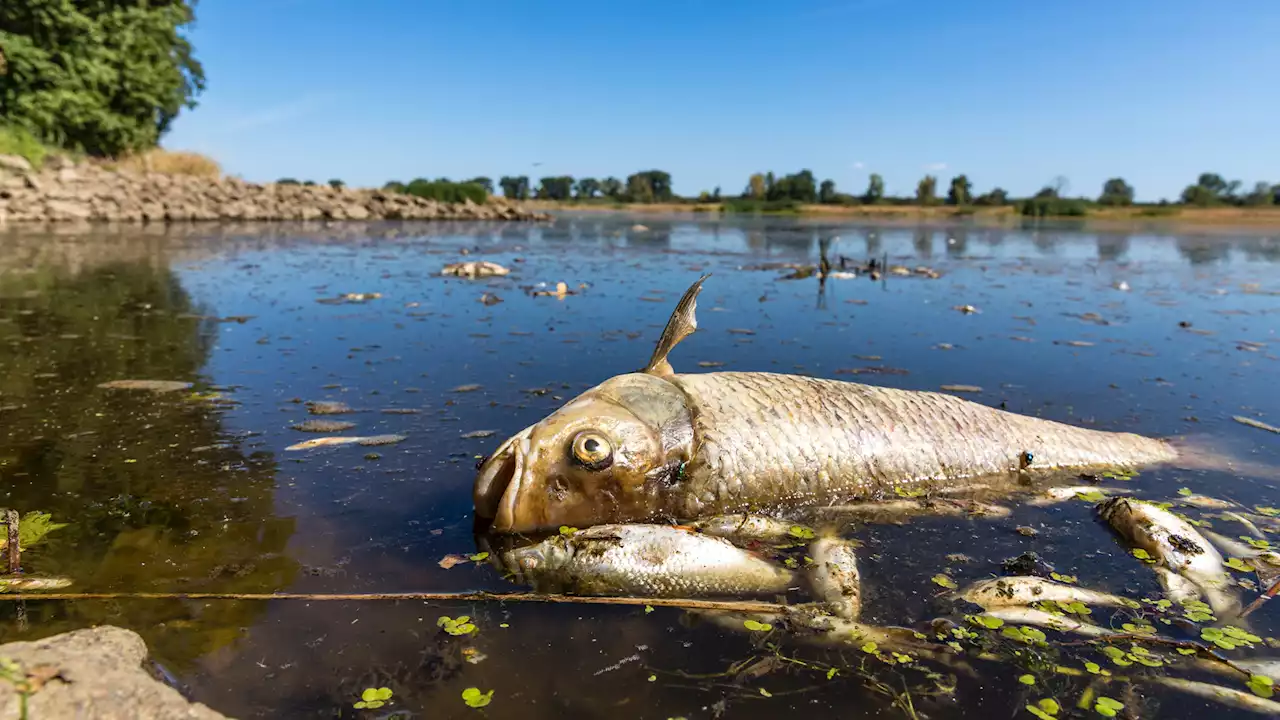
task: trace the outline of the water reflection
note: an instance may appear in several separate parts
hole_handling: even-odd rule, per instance
[[[125,243],[139,253],[137,262],[116,260],[123,246],[65,246],[37,243],[9,247],[9,271],[0,276],[0,421],[0,487],[4,487],[4,505],[25,512],[39,509],[68,524],[22,557],[28,573],[71,576],[80,591],[275,591],[290,585],[299,566],[284,553],[294,530],[292,518],[276,516],[273,504],[276,463],[271,453],[251,449],[223,429],[217,401],[180,392],[164,395],[99,389],[98,383],[121,379],[184,380],[208,387],[201,373],[213,346],[218,324],[210,307],[195,306],[153,242]],[[137,629],[162,661],[176,669],[189,669],[197,658],[231,644],[262,615],[262,604],[228,602],[199,606],[180,601],[32,603],[26,608],[28,632],[9,621],[0,627],[0,640],[43,636],[92,624],[114,623]],[[0,611],[10,621],[20,609],[7,602]]]

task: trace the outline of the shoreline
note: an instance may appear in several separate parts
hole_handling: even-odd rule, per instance
[[[1280,227],[1280,206],[1256,208],[1248,207],[1216,207],[1152,206],[1092,208],[1086,216],[1055,215],[1038,218],[1022,216],[1014,206],[979,207],[892,205],[803,205],[794,211],[726,212],[721,203],[618,203],[530,200],[523,203],[526,207],[537,210],[612,213],[733,217],[753,215],[808,218],[863,219],[917,223],[925,221],[968,221],[1005,225],[1044,221],[1095,224],[1191,225],[1205,227],[1246,226],[1251,228]]]

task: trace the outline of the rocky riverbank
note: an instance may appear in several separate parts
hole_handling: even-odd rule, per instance
[[[214,179],[155,173],[138,173],[110,170],[91,163],[76,164],[62,157],[51,157],[40,171],[33,170],[23,157],[0,155],[0,223],[245,221],[316,220],[484,220],[533,221],[550,220],[550,216],[495,196],[485,203],[444,203],[389,191],[285,184],[255,184],[232,178]]]
[[[146,645],[137,633],[113,626],[101,626],[57,635],[32,642],[14,642],[0,645],[0,660],[4,674],[0,681],[0,718],[81,718],[89,720],[229,720],[225,716],[202,704],[190,702],[175,689],[155,679],[142,667],[147,657]],[[22,695],[26,695],[26,714],[21,713]]]

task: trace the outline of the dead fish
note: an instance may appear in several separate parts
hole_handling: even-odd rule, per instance
[[[1159,583],[1166,598],[1175,603],[1182,605],[1192,601],[1197,601],[1201,599],[1202,595],[1201,589],[1189,579],[1163,566],[1158,566],[1154,568]]]
[[[701,532],[719,537],[742,540],[753,540],[767,542],[775,542],[791,538],[812,537],[812,530],[802,525],[760,515],[735,514],[711,517],[690,523],[691,527]]]
[[[393,444],[403,441],[406,436],[389,434],[387,435],[365,436],[335,436],[316,438],[294,444],[285,448],[286,451],[297,451],[324,447],[356,444],[364,446],[373,446]]]
[[[1078,602],[1091,606],[1130,607],[1137,604],[1128,598],[1033,576],[995,578],[979,581],[956,593],[957,597],[987,609],[1010,606],[1024,606],[1041,601],[1071,603]]]
[[[853,542],[833,537],[823,537],[814,541],[808,549],[814,565],[809,569],[809,578],[816,597],[827,604],[835,615],[848,620],[857,620],[861,611],[860,578]]]
[[[1115,631],[1058,614],[1023,606],[1002,606],[986,610],[985,614],[1002,620],[1007,623],[1045,627],[1062,632],[1066,632],[1093,637],[1105,636],[1114,633]]]
[[[1239,599],[1231,593],[1223,558],[1216,548],[1189,523],[1171,512],[1152,504],[1129,497],[1116,497],[1098,504],[1098,513],[1115,531],[1148,554],[1166,568],[1181,575],[1196,585],[1207,596],[1207,601],[1217,615],[1221,616],[1239,608]]]
[[[638,595],[658,597],[688,597],[704,595],[731,595],[784,592],[793,582],[793,574],[784,568],[736,546],[723,539],[667,525],[628,524],[624,525],[600,525],[549,538],[539,543],[502,552],[504,565],[521,580],[540,592],[569,592],[582,595]]]
[[[1203,509],[1228,509],[1241,507],[1237,504],[1229,501],[1198,494],[1193,494],[1186,496],[1180,496],[1177,501],[1181,504],[1184,504]]]
[[[1235,708],[1268,715],[1280,715],[1280,703],[1259,696],[1250,691],[1221,686],[1209,683],[1156,675],[1143,676],[1145,681],[1152,682],[1189,694],[1221,703]]]
[[[1048,488],[1042,492],[1040,496],[1030,500],[1026,503],[1033,506],[1044,506],[1079,498],[1085,499],[1094,494],[1108,495],[1123,492],[1119,489],[1086,485],[1070,486]]]
[[[995,518],[1002,518],[1011,515],[1011,509],[998,505],[968,500],[941,498],[928,498],[914,499],[910,498],[828,506],[817,508],[816,512],[824,516],[840,515],[853,516],[865,522],[897,522],[912,516],[975,516]]]
[[[496,263],[485,261],[466,261],[446,265],[442,270],[441,275],[474,278],[496,276],[504,276],[510,273],[509,269]]]
[[[141,380],[127,379],[100,383],[97,387],[105,389],[140,390],[162,393],[183,390],[193,387],[193,383],[178,381],[150,380]]]
[[[682,296],[644,370],[613,377],[575,397],[546,418],[509,439],[479,467],[472,493],[476,512],[499,532],[522,532],[561,526],[694,518],[881,497],[901,487],[956,488],[1015,471],[1078,469],[1180,462],[1184,456],[1171,442],[1125,433],[1099,431],[1012,413],[943,393],[912,391],[796,375],[762,372],[716,372],[677,375],[666,358],[673,348],[696,329],[696,299],[705,275]]]
[[[0,578],[0,593],[13,592],[29,592],[52,591],[69,587],[73,580],[69,578]]]
[[[325,420],[309,420],[291,426],[292,429],[304,432],[312,432],[327,433],[340,432],[355,427],[355,423],[345,421]]]
[[[950,392],[973,393],[980,393],[984,391],[980,386],[968,385],[952,385],[944,385],[940,386],[941,390]]]

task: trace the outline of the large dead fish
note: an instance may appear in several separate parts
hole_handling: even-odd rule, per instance
[[[1185,460],[1174,443],[1133,434],[1092,430],[1003,411],[944,393],[904,390],[802,376],[764,372],[675,373],[666,358],[673,348],[696,329],[696,299],[706,275],[683,295],[644,370],[615,376],[574,398],[546,418],[511,437],[480,465],[473,489],[476,512],[498,532],[522,532],[555,527],[694,518],[881,497],[902,486],[945,489],[976,482],[976,478],[1044,470],[1128,467]]]

